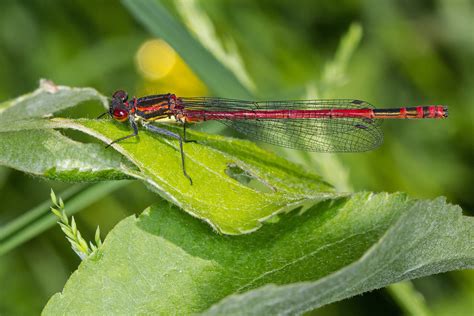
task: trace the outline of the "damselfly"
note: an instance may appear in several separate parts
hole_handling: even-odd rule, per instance
[[[253,139],[280,146],[308,151],[323,152],[359,152],[371,150],[381,145],[384,138],[379,123],[385,119],[407,119],[446,118],[448,114],[447,106],[435,105],[381,109],[376,109],[370,104],[364,101],[348,99],[306,100],[282,101],[248,101],[211,97],[178,97],[173,94],[160,94],[128,99],[127,93],[121,89],[113,94],[108,113],[117,121],[129,123],[133,131],[130,135],[114,140],[110,145],[138,135],[138,123],[151,132],[179,140],[183,174],[193,183],[186,171],[183,147],[183,142],[189,142],[186,138],[186,123],[214,120],[219,121]],[[183,126],[183,136],[151,124],[154,121],[172,117]]]

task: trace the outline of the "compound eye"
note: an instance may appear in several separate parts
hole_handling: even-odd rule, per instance
[[[117,90],[113,95],[112,97],[115,99],[119,99],[124,102],[127,101],[128,98],[128,94],[123,90]]]
[[[115,109],[113,112],[113,118],[118,121],[123,122],[127,120],[128,116],[129,115],[127,111],[122,109]]]

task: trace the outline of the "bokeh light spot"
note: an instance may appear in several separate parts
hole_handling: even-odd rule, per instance
[[[176,52],[164,41],[160,39],[154,39],[144,42],[137,52],[136,57],[137,66],[141,74],[146,78],[150,80],[157,80],[162,78],[169,74],[176,62],[177,58]]]

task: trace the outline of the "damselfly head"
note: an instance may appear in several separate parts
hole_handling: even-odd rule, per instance
[[[113,99],[117,99],[123,101],[121,102],[126,102],[128,98],[128,93],[123,90],[118,90],[116,91],[115,91],[112,97]]]
[[[126,121],[128,119],[129,115],[128,102],[127,104],[128,95],[125,91],[121,90],[117,90],[113,95],[110,104],[109,112],[112,117],[116,120],[122,122]]]

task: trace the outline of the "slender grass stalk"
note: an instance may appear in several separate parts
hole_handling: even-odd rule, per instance
[[[416,290],[411,281],[405,281],[397,283],[391,285],[386,288],[390,295],[395,300],[402,310],[404,310],[407,315],[426,316],[432,315],[426,305],[424,298],[421,293]]]
[[[130,180],[122,180],[120,181],[110,181],[98,183],[91,186],[76,195],[68,201],[68,209],[65,213],[69,216],[76,213],[91,204],[102,198],[109,193],[130,183]],[[15,248],[43,232],[55,224],[55,216],[51,213],[47,213],[47,214],[37,219],[21,229],[10,235],[0,244],[0,256]],[[48,198],[48,208],[51,204]]]

